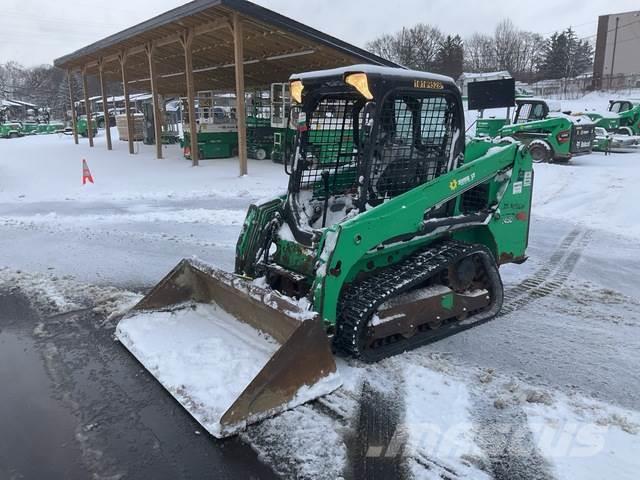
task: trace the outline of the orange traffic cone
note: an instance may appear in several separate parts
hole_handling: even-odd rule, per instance
[[[83,159],[83,165],[82,163],[83,169],[82,183],[84,186],[87,182],[87,181],[93,184],[94,182],[93,178],[86,161],[87,160]]]

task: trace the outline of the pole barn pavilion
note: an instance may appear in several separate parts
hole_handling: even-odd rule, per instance
[[[152,94],[157,157],[162,159],[161,124],[160,95],[186,96],[188,101],[190,132],[197,132],[194,97],[198,90],[219,90],[236,91],[237,112],[245,112],[245,88],[263,87],[276,82],[286,81],[292,73],[364,63],[387,66],[399,66],[391,62],[270,10],[244,0],[195,0],[56,60],[54,65],[68,72],[70,87],[70,101],[73,106],[72,72],[81,72],[83,81],[85,104],[88,105],[87,76],[96,75],[99,80],[103,102],[106,106],[106,80],[122,82],[129,133],[128,140],[130,153],[134,154],[133,123],[129,106],[129,94],[147,92]],[[246,118],[244,114],[237,114],[240,175],[247,174]],[[191,154],[194,165],[198,164],[197,135],[191,135]],[[74,140],[78,143],[76,112],[72,109]],[[106,128],[107,149],[112,150],[110,130]],[[89,144],[93,146],[92,132],[89,128]],[[88,121],[91,122],[91,110],[87,108]]]

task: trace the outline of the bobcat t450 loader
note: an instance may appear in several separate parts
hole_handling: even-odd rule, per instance
[[[248,424],[330,392],[341,385],[332,352],[370,362],[431,342],[490,320],[501,308],[504,293],[498,268],[501,264],[524,262],[528,236],[533,175],[530,155],[520,144],[479,141],[465,145],[463,108],[460,92],[451,78],[407,70],[363,65],[291,76],[290,88],[298,124],[294,153],[283,165],[290,178],[287,194],[250,206],[237,244],[235,273],[228,273],[196,260],[184,260],[119,323],[116,336],[208,431],[218,437],[230,436]]]
[[[568,161],[575,156],[583,155],[592,153],[593,143],[595,139],[595,126],[592,120],[584,115],[569,115],[561,112],[559,106],[554,108],[553,104],[542,99],[528,98],[516,99],[517,108],[513,124],[502,127],[497,134],[501,137],[511,137],[527,145],[533,161],[537,163],[557,161]]]

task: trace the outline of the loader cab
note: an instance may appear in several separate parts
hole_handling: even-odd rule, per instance
[[[633,109],[635,107],[631,101],[620,100],[616,101],[611,100],[609,107],[609,111],[615,113],[622,113]]]
[[[516,102],[517,107],[514,119],[514,124],[525,123],[543,120],[547,118],[550,112],[559,112],[560,110],[559,106],[550,103],[541,99],[532,99],[529,98],[525,99],[517,99]]]
[[[611,100],[610,103],[609,110],[618,115],[619,123],[616,133],[627,135],[640,135],[640,101],[633,99],[628,100]]]
[[[428,182],[456,167],[464,155],[464,120],[460,93],[453,80],[447,77],[400,69],[363,65],[292,76],[290,90],[298,112],[296,147],[284,167],[290,175],[289,192],[285,216],[297,241],[309,245],[314,231],[333,225]]]

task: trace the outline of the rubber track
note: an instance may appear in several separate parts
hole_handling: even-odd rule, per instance
[[[338,325],[338,331],[334,342],[337,349],[346,354],[370,362],[376,361],[441,339],[472,327],[491,318],[481,318],[476,322],[446,323],[436,330],[421,331],[413,337],[364,352],[360,351],[358,341],[363,322],[367,322],[378,306],[391,298],[425,282],[429,278],[435,275],[464,257],[476,253],[488,253],[485,247],[453,241],[446,241],[437,246],[413,255],[401,262],[385,269],[366,279],[350,286],[342,295],[339,302],[340,319]]]

